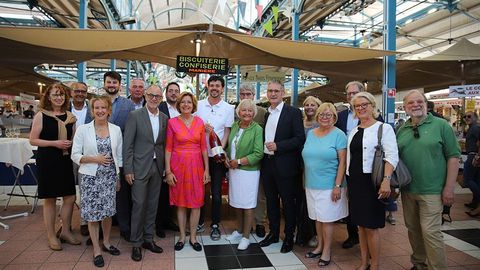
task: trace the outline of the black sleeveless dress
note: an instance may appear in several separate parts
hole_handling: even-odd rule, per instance
[[[349,213],[353,224],[366,228],[373,229],[381,228],[385,227],[385,205],[378,199],[378,195],[373,186],[371,178],[371,173],[363,173],[363,143],[364,129],[359,127],[358,126],[358,131],[353,137],[349,146],[350,150],[350,162],[348,170],[350,176],[347,176],[347,180],[349,201]]]
[[[36,160],[38,177],[38,198],[53,198],[66,196],[76,194],[73,171],[73,165],[70,157],[71,149],[68,150],[68,155],[63,155],[63,150],[55,147],[38,147],[38,151]],[[42,130],[39,137],[40,139],[49,140],[58,140],[58,125],[56,120],[52,117],[42,114]],[[66,125],[68,139],[72,140],[73,123]],[[56,116],[63,121],[67,119],[67,114]]]

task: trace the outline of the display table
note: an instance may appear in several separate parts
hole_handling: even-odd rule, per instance
[[[15,182],[13,188],[16,186],[23,171],[25,166],[33,155],[33,149],[28,139],[20,138],[0,138],[0,162],[4,163],[9,164],[18,169],[18,174],[12,167],[12,171],[15,177]],[[28,212],[25,212],[7,216],[0,216],[1,221],[2,220],[24,216],[28,216]],[[9,229],[9,225],[0,222],[0,226],[4,227],[4,229]],[[24,197],[26,197],[22,189],[21,189]]]

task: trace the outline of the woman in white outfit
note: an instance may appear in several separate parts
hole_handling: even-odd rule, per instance
[[[248,248],[249,244],[250,229],[253,223],[254,212],[257,202],[258,189],[260,173],[260,162],[263,157],[263,130],[257,123],[253,121],[257,109],[255,104],[251,99],[246,99],[241,101],[236,110],[239,120],[233,124],[228,141],[227,153],[228,157],[226,165],[229,169],[229,204],[233,207],[237,209],[237,214],[238,228],[226,239],[230,241],[239,241],[238,250],[244,250]]]

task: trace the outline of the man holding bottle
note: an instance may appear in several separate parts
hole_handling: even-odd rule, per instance
[[[212,220],[210,238],[215,241],[220,240],[221,234],[219,228],[220,216],[222,199],[221,198],[221,179],[225,176],[226,170],[223,162],[217,163],[214,158],[215,153],[211,151],[212,146],[209,142],[210,132],[215,132],[221,141],[222,146],[225,147],[234,121],[234,107],[221,99],[224,91],[225,82],[222,77],[213,75],[209,78],[207,83],[208,93],[208,98],[198,101],[198,109],[196,115],[200,117],[204,122],[207,136],[207,146],[209,158],[209,167],[211,178],[212,212]],[[205,207],[202,208],[197,232],[203,232],[205,220]]]

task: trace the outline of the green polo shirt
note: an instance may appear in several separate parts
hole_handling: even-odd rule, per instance
[[[399,155],[409,170],[412,176],[412,181],[406,190],[412,193],[428,195],[431,194],[441,194],[446,181],[447,167],[447,160],[453,157],[460,157],[460,148],[456,137],[453,130],[446,120],[434,116],[428,113],[428,115],[418,126],[419,138],[415,138],[411,119],[407,120],[403,126],[397,131],[397,142],[399,150]]]

